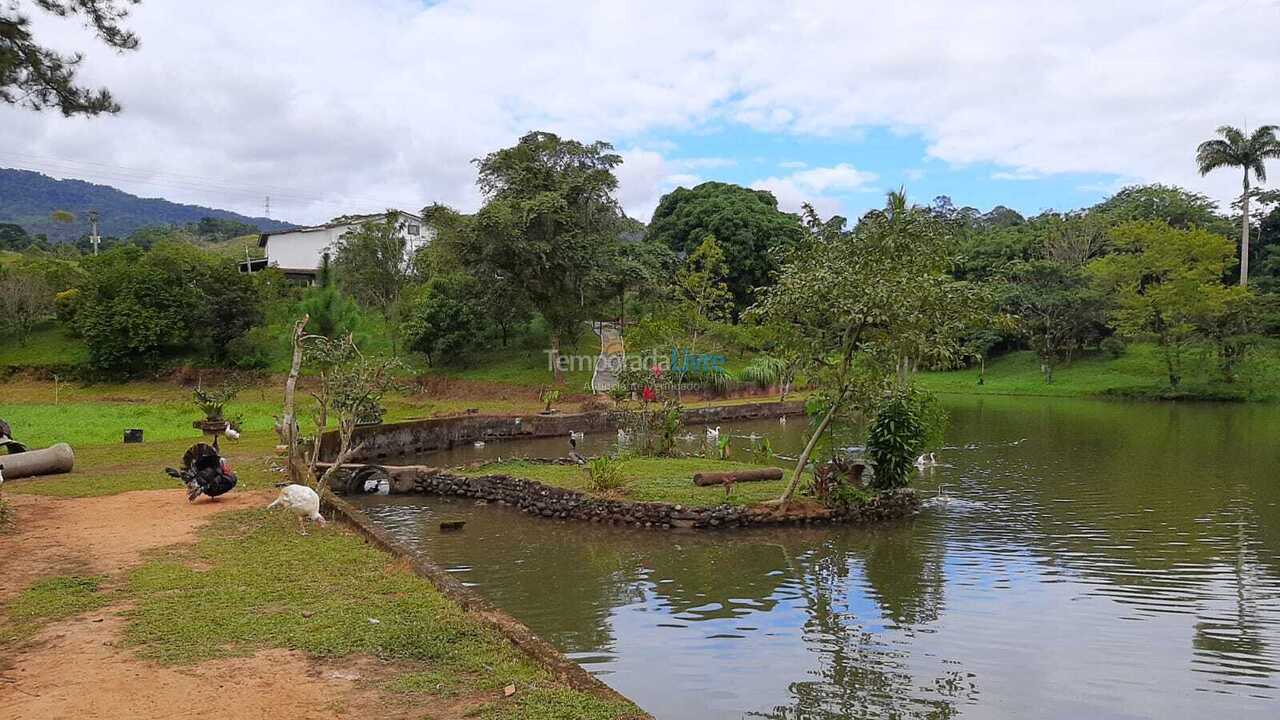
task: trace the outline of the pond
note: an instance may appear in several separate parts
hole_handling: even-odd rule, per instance
[[[1148,404],[1053,399],[948,399],[952,419],[947,448],[917,485],[930,499],[917,519],[879,527],[680,533],[536,520],[506,508],[435,497],[365,497],[357,500],[376,521],[441,564],[660,719],[901,717],[1058,718],[1276,717],[1280,690],[1280,408],[1267,406]],[[805,422],[796,417],[784,426],[770,420],[725,426],[722,432],[768,434],[778,452],[795,453]],[[454,451],[462,456],[523,454],[519,443]],[[462,533],[442,534],[435,527],[441,518],[468,520]],[[561,454],[566,443],[556,440],[527,454]]]

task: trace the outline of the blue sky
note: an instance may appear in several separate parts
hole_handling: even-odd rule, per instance
[[[811,200],[824,198],[828,209],[837,207],[851,219],[882,203],[884,192],[904,187],[912,201],[927,202],[939,195],[948,195],[958,207],[972,206],[985,211],[1001,203],[1029,216],[1048,209],[1067,210],[1093,205],[1125,184],[1121,175],[1098,173],[1027,173],[1017,168],[990,163],[953,164],[929,155],[929,142],[918,133],[898,132],[881,126],[821,136],[803,136],[790,133],[761,131],[729,122],[695,132],[653,133],[615,140],[618,148],[639,147],[661,150],[673,166],[689,166],[678,184],[715,180],[750,186],[772,178],[784,178],[815,169],[845,165],[872,175],[856,189],[831,189],[813,193]]]

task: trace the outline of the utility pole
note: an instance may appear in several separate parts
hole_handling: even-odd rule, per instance
[[[100,240],[99,231],[99,213],[95,210],[90,210],[89,214],[89,218],[91,225],[91,232],[90,239],[93,250],[93,255],[98,256]]]

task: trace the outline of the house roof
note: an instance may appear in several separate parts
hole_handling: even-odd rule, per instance
[[[313,226],[299,227],[264,232],[259,235],[258,246],[265,249],[269,237],[279,235],[294,233],[304,233],[322,231],[334,228],[358,224],[385,217],[388,212],[393,212],[417,221],[421,222],[421,218],[415,214],[392,209],[384,212],[356,215],[340,216],[327,223]]]

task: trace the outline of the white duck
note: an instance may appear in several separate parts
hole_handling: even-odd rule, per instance
[[[297,515],[301,534],[306,535],[304,519],[309,518],[324,526],[327,522],[320,513],[320,496],[311,488],[303,485],[293,484],[282,484],[280,496],[268,506],[268,510],[281,505]]]
[[[708,427],[706,431],[706,438],[708,442],[713,444],[719,442],[720,432],[720,426],[713,429]]]
[[[484,448],[487,444],[483,441],[478,440],[473,443],[474,448]]]

